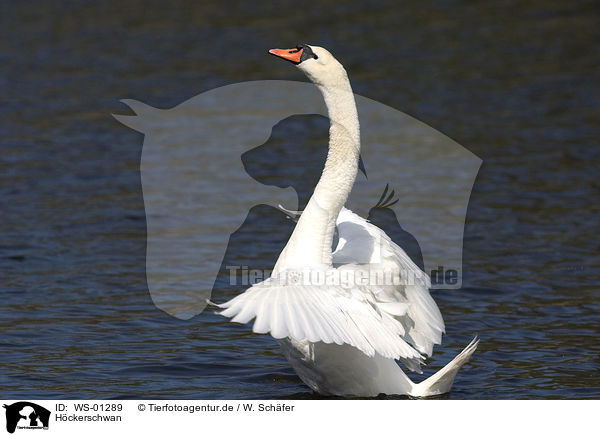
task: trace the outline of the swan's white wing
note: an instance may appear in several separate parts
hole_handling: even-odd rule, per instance
[[[382,280],[383,284],[370,283],[369,292],[374,296],[377,307],[386,312],[403,325],[405,333],[401,336],[419,351],[427,356],[432,354],[433,345],[441,343],[441,335],[445,331],[443,319],[435,302],[429,294],[430,278],[416,266],[409,256],[380,229],[347,209],[343,208],[336,222],[339,236],[338,246],[333,255],[333,265],[345,265],[345,268],[357,268],[354,264],[362,264],[361,268],[369,267],[372,276],[379,271],[385,278],[387,273],[398,276],[404,280],[397,284],[387,284]],[[401,310],[405,305],[407,310]]]
[[[289,337],[301,341],[347,344],[354,346],[369,356],[377,354],[389,358],[400,359],[410,370],[419,371],[423,358],[422,353],[431,356],[433,345],[441,343],[444,325],[441,314],[429,292],[430,278],[414,264],[408,255],[381,230],[347,209],[343,208],[337,221],[339,240],[338,246],[333,255],[333,264],[338,267],[323,272],[362,274],[368,281],[348,287],[337,285],[307,285],[300,280],[300,284],[282,284],[275,277],[251,287],[246,292],[219,306],[224,309],[220,314],[232,318],[233,322],[246,323],[256,318],[253,328],[254,333],[269,333],[277,339]],[[385,274],[408,279],[407,283],[385,283]],[[384,280],[378,281],[382,272]]]
[[[261,283],[253,286],[242,294],[219,306],[224,309],[220,314],[229,317],[233,317],[232,322],[246,323],[256,317],[253,328],[254,333],[269,333],[278,340],[287,337],[301,341],[348,344],[357,348],[369,356],[373,356],[377,353],[384,357],[398,359],[414,363],[413,368],[423,361],[423,357],[401,337],[406,334],[404,326],[390,313],[379,306],[374,295],[368,291],[368,286],[348,287],[337,285],[282,284],[275,278],[271,278]],[[393,303],[389,310],[400,313],[407,309]],[[330,271],[336,272],[335,268],[323,271]]]

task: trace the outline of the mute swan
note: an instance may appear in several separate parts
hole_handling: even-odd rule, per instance
[[[294,231],[278,259],[270,278],[251,287],[243,293],[219,306],[221,315],[232,318],[233,322],[246,323],[256,317],[252,330],[256,333],[269,333],[277,339],[286,357],[302,381],[315,391],[325,395],[372,397],[382,393],[424,397],[448,392],[458,371],[469,359],[478,346],[477,338],[441,370],[420,383],[412,383],[395,360],[400,361],[410,370],[419,372],[425,356],[431,356],[433,345],[441,343],[444,325],[440,311],[429,293],[430,279],[383,231],[344,207],[357,173],[360,145],[358,115],[352,90],[345,69],[325,48],[303,44],[293,49],[271,49],[269,53],[294,63],[319,88],[325,100],[331,122],[328,155],[322,175],[304,211],[300,215]],[[409,280],[400,284],[373,281],[371,273],[385,270],[394,272]],[[332,253],[332,243],[336,226],[340,237],[337,247]],[[339,277],[357,277],[369,280],[344,281]]]

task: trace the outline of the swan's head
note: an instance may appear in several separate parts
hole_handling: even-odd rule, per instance
[[[304,44],[299,44],[295,48],[289,49],[270,49],[269,53],[293,63],[306,74],[309,79],[315,84],[323,86],[338,86],[347,82],[347,75],[345,70],[341,64],[332,56],[330,52],[321,47]]]

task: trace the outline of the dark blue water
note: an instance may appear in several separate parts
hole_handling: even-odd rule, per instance
[[[595,2],[510,2],[479,4],[444,1],[400,8],[392,1],[340,7],[334,1],[298,8],[297,2],[285,2],[276,8],[261,4],[242,6],[225,1],[171,4],[135,1],[65,2],[61,5],[33,1],[5,3],[0,7],[0,87],[1,91],[0,216],[0,397],[20,398],[316,398],[294,374],[270,337],[252,335],[248,326],[229,324],[209,310],[186,322],[159,311],[150,300],[145,277],[146,225],[139,171],[142,136],[116,122],[109,113],[127,111],[118,100],[132,97],[164,109],[217,86],[248,80],[277,79],[303,80],[298,71],[265,55],[265,49],[307,42],[328,47],[346,66],[356,92],[406,112],[451,137],[483,159],[469,204],[464,243],[464,288],[459,290],[432,292],[446,321],[447,334],[431,360],[429,372],[445,364],[477,333],[482,341],[471,363],[461,369],[449,398],[598,398],[600,394],[600,263],[599,224],[600,100],[599,11]],[[238,292],[232,289],[212,296],[220,302]],[[259,252],[258,261],[267,264],[275,260]]]

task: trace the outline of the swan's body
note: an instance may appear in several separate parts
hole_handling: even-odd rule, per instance
[[[222,305],[224,316],[233,317],[232,321],[245,323],[256,317],[253,329],[255,333],[269,333],[278,340],[286,357],[301,379],[314,390],[325,395],[375,396],[381,393],[423,396],[440,394],[448,391],[459,368],[467,361],[478,345],[476,340],[443,369],[419,384],[412,383],[394,360],[399,360],[411,370],[419,371],[425,355],[431,355],[433,346],[440,343],[444,327],[442,317],[428,290],[430,286],[429,278],[383,231],[343,207],[356,177],[360,148],[359,123],[353,94],[345,70],[333,56],[323,48],[304,45],[291,50],[272,50],[271,53],[294,62],[318,86],[324,97],[331,122],[329,152],[323,173],[287,244],[278,259],[271,277]],[[337,226],[339,242],[335,252],[331,250],[333,237]],[[404,279],[401,283],[385,281],[386,275]]]

